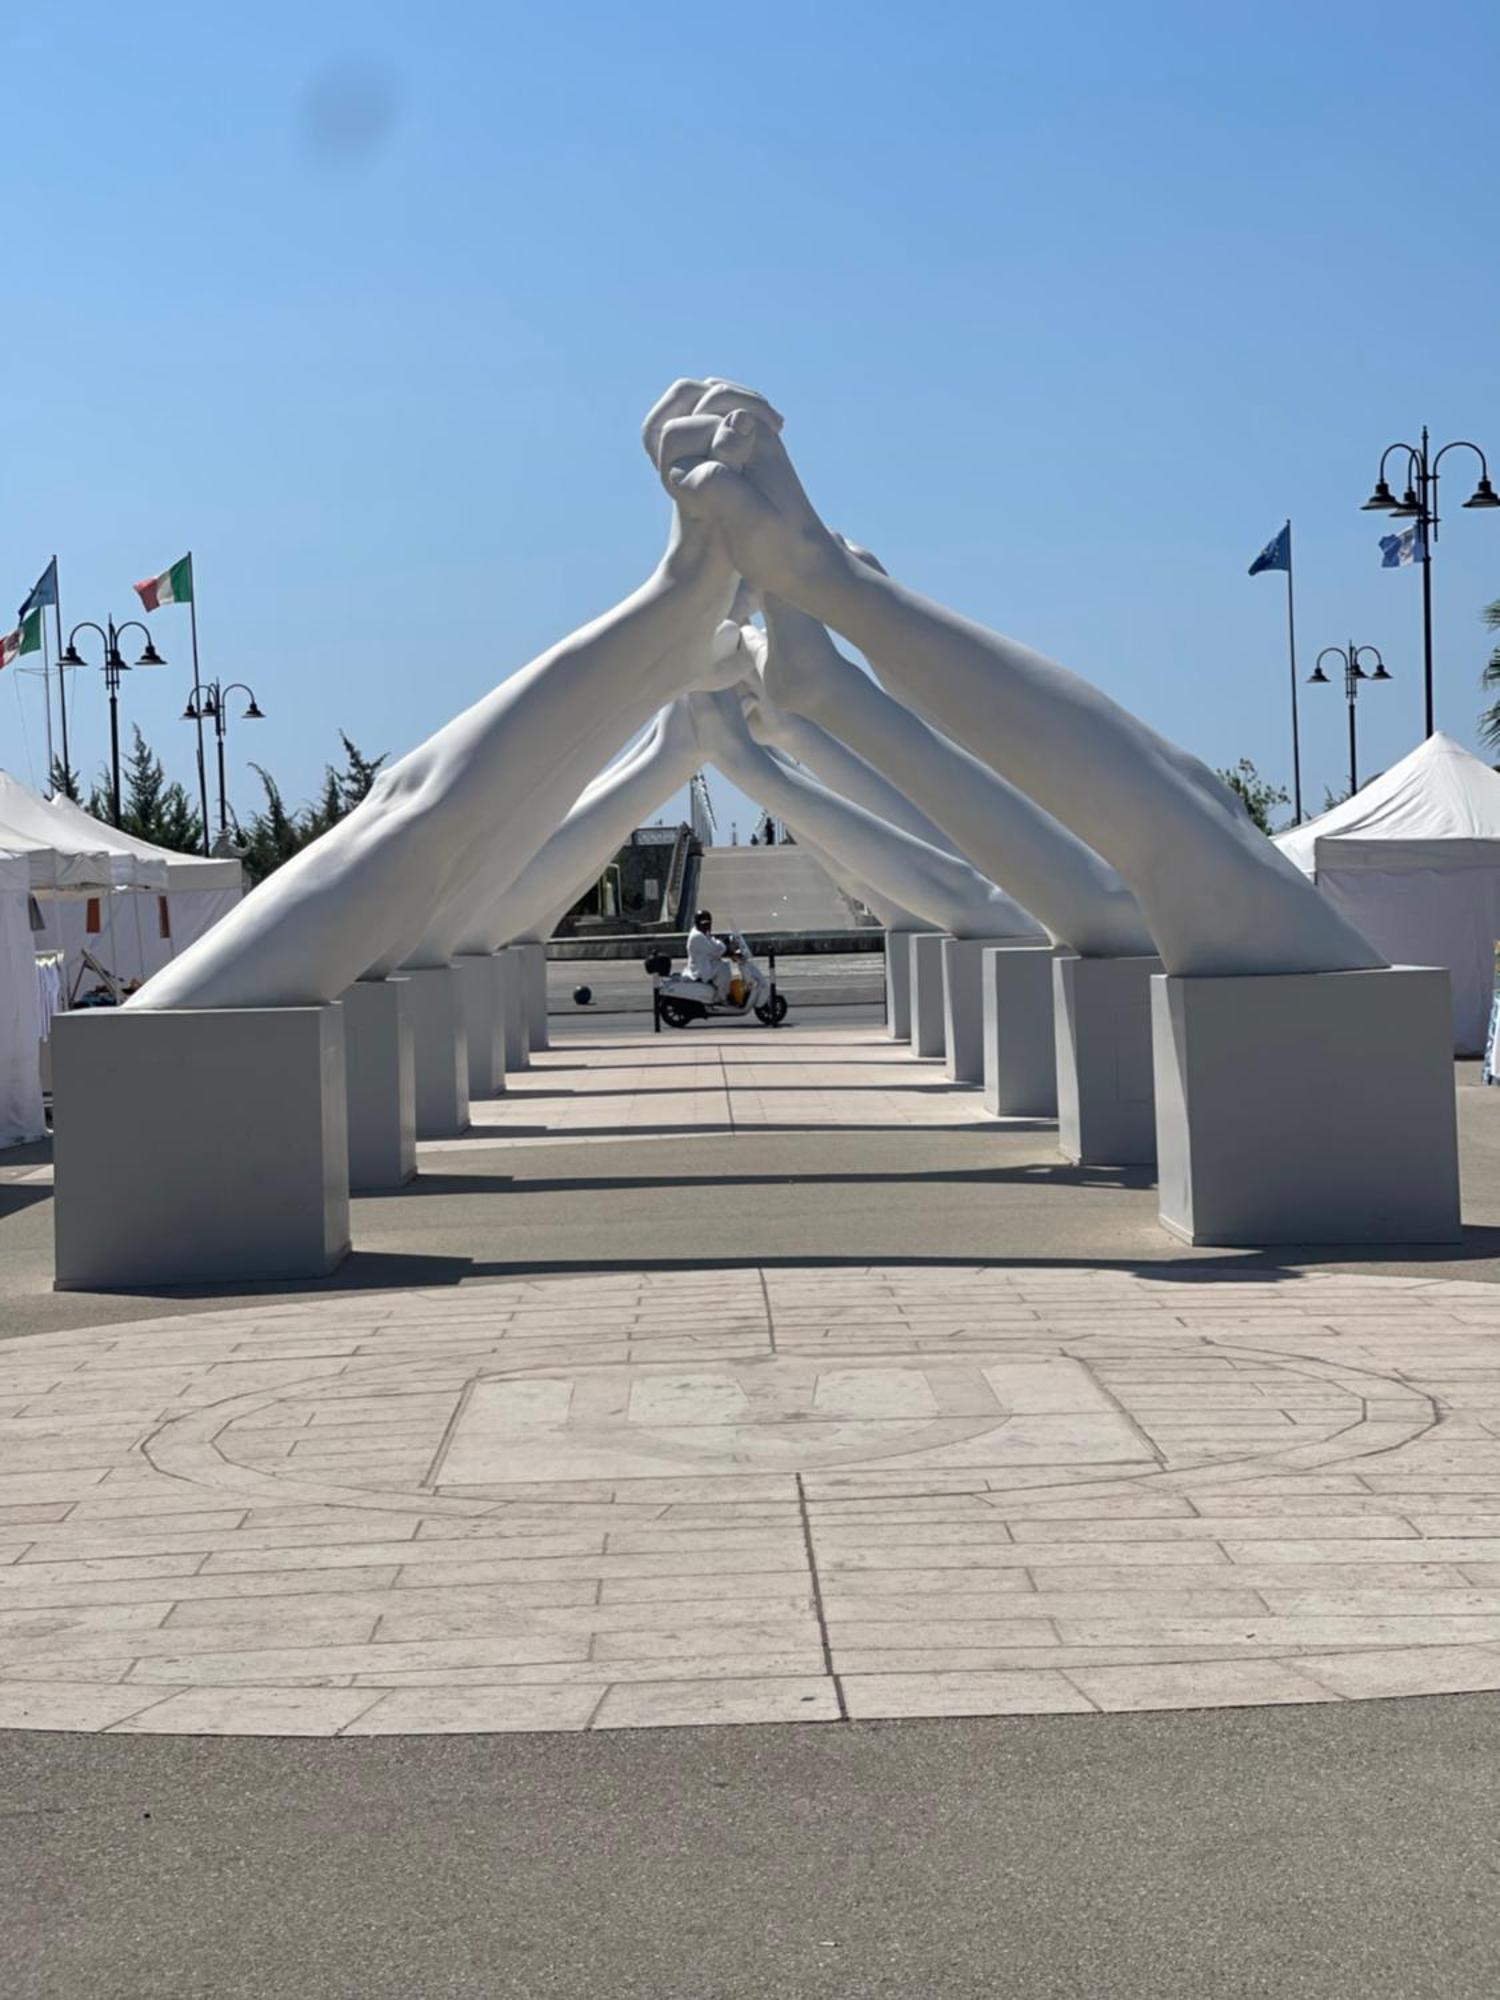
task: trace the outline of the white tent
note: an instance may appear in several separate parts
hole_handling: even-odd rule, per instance
[[[1352,796],[1321,816],[1277,837],[1277,844],[1384,956],[1394,963],[1447,966],[1451,973],[1455,1052],[1468,1055],[1482,1050],[1494,985],[1495,946],[1500,940],[1500,775],[1448,736],[1438,733]]]
[[[90,911],[78,904],[62,902],[45,906],[46,930],[41,942],[66,953],[71,974],[76,974],[81,949],[90,949],[121,982],[143,981],[210,928],[242,899],[244,879],[240,863],[232,857],[188,855],[160,847],[97,820],[73,802],[61,797],[45,802],[52,821],[81,842],[102,847],[121,876],[134,878],[120,885],[128,889],[149,886],[165,893],[152,896],[128,893],[113,895],[98,913],[99,936],[89,934]]]
[[[40,1018],[36,967],[28,915],[31,869],[27,854],[0,852],[0,1149],[43,1137],[45,1125],[38,1061]]]
[[[91,821],[87,830],[81,829],[14,777],[0,769],[0,849],[27,857],[31,890],[38,895],[79,894],[90,895],[135,882],[136,870],[125,856],[111,854]],[[158,871],[154,886],[165,886],[165,871]]]

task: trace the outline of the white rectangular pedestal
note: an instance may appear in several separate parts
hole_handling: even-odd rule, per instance
[[[996,1116],[1050,1119],[1058,1115],[1056,1032],[1052,948],[1024,944],[990,948],[982,954],[981,978],[984,1105]]]
[[[512,947],[520,955],[524,968],[524,986],[528,1049],[532,1052],[547,1049],[550,1045],[546,944],[540,941],[530,940]]]
[[[530,1068],[530,1053],[523,948],[509,945],[503,952],[505,1005],[504,1014],[504,1043],[506,1068],[512,1072]]]
[[[400,977],[361,979],[339,996],[344,1016],[347,1091],[350,1188],[357,1193],[403,1187],[415,1174],[415,1095],[413,1041],[406,980]]]
[[[946,933],[938,932],[911,934],[909,941],[910,963],[910,1040],[913,1056],[943,1058],[946,1047],[944,1008],[943,952]]]
[[[912,933],[886,930],[885,934],[884,963],[886,1025],[888,1037],[896,1041],[910,1040],[910,956],[909,941]]]
[[[468,1094],[471,1099],[503,1095],[506,1088],[505,1061],[505,962],[501,953],[458,956],[453,962],[460,985],[464,1014],[468,1072]]]
[[[1233,1246],[1370,1242],[1406,1244],[1458,1241],[1460,1222],[1449,978],[1447,970],[1401,967],[1357,972],[1225,978],[1156,977],[1152,983],[1161,1224],[1188,1243]]]
[[[413,1035],[416,1131],[419,1140],[451,1137],[466,1131],[470,1125],[466,1026],[460,977],[451,966],[406,968]]]
[[[1151,1041],[1151,977],[1163,970],[1157,957],[1095,958],[1061,953],[1053,959],[1059,1146],[1065,1157],[1079,1164],[1152,1165],[1156,1158],[1155,1105]]]
[[[984,1077],[984,1007],[982,977],[985,953],[1004,941],[993,938],[961,939],[945,935],[942,944],[945,1058],[948,1077],[957,1084],[982,1084]],[[1050,954],[1050,945],[1042,943],[1033,948]]]
[[[349,1251],[349,1172],[343,1013],[337,1004],[301,1008],[146,1012],[129,1009],[80,1010],[53,1019],[56,1288],[93,1289],[322,1277]]]

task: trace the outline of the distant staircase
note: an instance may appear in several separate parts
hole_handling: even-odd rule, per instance
[[[705,850],[699,863],[697,902],[712,913],[717,929],[733,928],[746,932],[818,933],[868,927],[876,920],[840,888],[808,851],[794,845],[763,847],[713,847]]]

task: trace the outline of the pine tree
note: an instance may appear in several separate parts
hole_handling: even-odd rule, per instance
[[[75,769],[65,764],[60,756],[53,756],[49,777],[50,788],[53,796],[66,798],[78,804],[83,804],[79,775]]]
[[[202,853],[202,818],[178,782],[167,780],[162,762],[152,751],[137,724],[123,777],[120,830],[162,847],[186,853]],[[88,807],[96,817],[112,821],[112,792],[109,772],[102,772]]]
[[[307,843],[304,816],[288,813],[277,782],[259,764],[252,764],[266,795],[266,805],[255,814],[244,834],[247,850],[243,863],[253,882],[258,883],[293,856]]]

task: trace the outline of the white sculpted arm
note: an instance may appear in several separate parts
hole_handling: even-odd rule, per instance
[[[561,825],[511,885],[482,909],[458,949],[482,953],[513,941],[550,937],[557,921],[598,876],[636,826],[690,779],[702,758],[685,697],[680,697],[659,714],[644,744],[586,790]]]
[[[718,420],[690,412],[664,424],[657,459],[681,505],[720,528],[743,577],[846,636],[893,686],[920,685],[922,708],[1116,867],[1134,892],[1169,972],[1206,975],[1358,969],[1382,964],[1378,954],[1259,832],[1225,806],[1207,769],[1078,677],[1034,652],[907,591],[842,548],[811,506],[773,427],[748,410]]]
[[[677,510],[667,551],[652,575],[630,597],[522,669],[384,773],[354,812],[260,885],[239,907],[147,983],[127,1004],[142,1009],[280,1006],[326,1003],[365,972],[396,967],[410,954],[445,901],[462,897],[494,853],[499,828],[523,865],[559,823],[556,774],[576,744],[580,716],[608,724],[607,744],[620,742],[680,690],[683,660],[702,661],[704,644],[732,600],[736,580],[720,540],[709,523],[688,520]]]
[[[898,785],[934,818],[962,854],[1026,905],[1056,941],[1083,953],[1112,956],[1154,953],[1156,947],[1136,901],[1116,871],[1057,820],[993,770],[935,732],[838,651],[822,624],[773,595],[764,602],[768,641],[762,676],[772,700],[836,731],[851,748]]]
[[[960,859],[902,832],[776,760],[751,737],[737,696],[728,693],[691,697],[699,737],[709,758],[727,778],[808,835],[853,874],[870,882],[879,894],[959,937],[1040,937],[1044,934],[1028,914]]]

